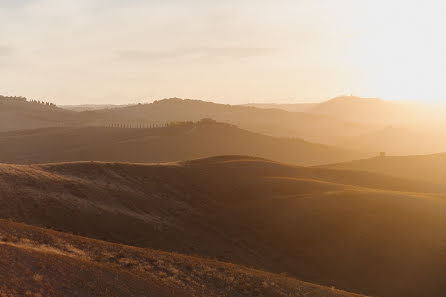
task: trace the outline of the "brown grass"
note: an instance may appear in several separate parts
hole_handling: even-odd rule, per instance
[[[215,259],[276,273],[283,273],[313,283],[376,296],[409,296],[436,297],[446,290],[443,273],[446,269],[444,254],[446,238],[444,230],[446,206],[444,188],[421,182],[416,182],[363,172],[295,167],[250,157],[219,157],[182,163],[154,165],[86,162],[25,166],[0,165],[0,217],[107,241]]]
[[[0,270],[8,272],[0,275],[0,296],[61,296],[140,296],[294,296],[335,297],[360,296],[303,282],[290,278],[217,261],[146,249],[137,248],[98,241],[46,230],[6,221],[0,219]],[[144,295],[140,295],[144,291]]]

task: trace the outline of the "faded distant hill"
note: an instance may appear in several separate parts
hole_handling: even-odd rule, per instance
[[[136,125],[143,123],[168,123],[174,121],[197,121],[204,118],[211,118],[221,122],[229,123],[254,132],[281,137],[299,137],[311,142],[330,144],[342,137],[357,135],[371,131],[370,127],[346,121],[328,116],[286,111],[275,109],[263,109],[245,106],[227,105],[195,100],[173,98],[156,101],[150,104],[140,104],[123,108],[91,111],[88,115],[93,124],[116,123],[126,123]]]
[[[145,129],[127,128],[84,127],[78,128],[47,128],[34,130],[18,131],[0,133],[0,162],[21,164],[69,161],[112,161],[135,162],[166,162],[232,154],[256,156],[299,165],[316,165],[353,160],[371,156],[366,154],[308,142],[296,138],[290,139],[267,136],[243,130],[235,126],[210,120],[204,120],[195,123],[189,122],[172,124],[166,127]]]
[[[446,153],[441,154],[404,156],[397,156],[377,157],[369,159],[359,160],[337,164],[328,165],[323,167],[333,168],[366,171],[380,173],[413,180],[419,180],[441,184],[446,184]]]
[[[416,108],[410,104],[392,101],[387,101],[376,98],[362,98],[354,96],[340,96],[318,104],[309,110],[307,110],[308,113],[333,116],[344,120],[366,124],[372,124],[381,126],[386,125],[405,123],[413,119],[413,116],[416,112]]]
[[[445,226],[446,220],[445,186],[419,181],[406,180],[373,173],[334,169],[297,167],[257,158],[238,156],[225,156],[170,164],[134,164],[89,162],[40,165],[0,165],[0,218],[76,234],[91,238],[140,247],[198,256],[279,273],[314,283],[379,297],[441,297],[446,290]],[[99,288],[89,286],[99,275],[104,274],[97,283],[100,288],[115,288],[114,278],[125,280],[120,291],[110,290],[110,294],[139,288],[143,291],[152,283],[184,284],[186,288],[214,288],[217,296],[285,296],[333,296],[321,290],[320,295],[305,292],[308,286],[297,289],[298,283],[291,284],[298,292],[274,288],[287,288],[286,279],[266,275],[254,270],[212,261],[116,245],[7,224],[0,221],[0,267],[7,267],[8,273],[0,274],[0,286],[28,277],[23,286],[33,286],[33,278],[54,286],[61,285],[47,278],[49,268],[61,270],[57,275],[64,275],[62,285],[72,287],[80,283],[92,290]],[[246,289],[242,295],[237,295],[238,288],[244,284]],[[22,266],[11,266],[13,259],[19,259]],[[154,282],[140,280],[150,276],[155,277]]]
[[[318,103],[307,103],[287,104],[267,103],[249,103],[241,106],[248,106],[257,108],[270,109],[279,109],[291,112],[305,112],[310,110],[318,105]]]
[[[347,147],[356,150],[374,152],[385,152],[390,155],[403,155],[426,154],[430,154],[434,152],[441,152],[446,150],[446,139],[444,136],[444,130],[439,127],[433,128],[417,128],[395,127],[390,126],[357,136],[347,137],[339,141],[337,145],[341,147]]]
[[[78,112],[59,108],[53,106],[39,105],[28,102],[17,102],[5,104],[8,108],[1,108],[2,117],[0,121],[5,124],[1,126],[0,131],[5,131],[55,126],[107,126],[113,124],[118,124],[130,126],[151,125],[162,125],[177,121],[198,121],[204,118],[211,118],[221,122],[229,123],[254,132],[280,137],[297,137],[312,142],[328,144],[336,143],[340,138],[358,135],[371,131],[370,127],[323,115],[314,115],[298,112],[291,112],[275,109],[264,109],[251,107],[219,104],[197,100],[185,100],[175,98],[156,101],[153,103]]]
[[[64,105],[58,106],[61,108],[74,111],[80,112],[84,111],[88,111],[104,109],[118,108],[126,106],[129,106],[127,105],[123,105],[103,104],[86,104],[84,105]]]

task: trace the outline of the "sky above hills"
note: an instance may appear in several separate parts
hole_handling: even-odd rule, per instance
[[[446,99],[446,90],[442,83],[446,73],[446,42],[444,31],[446,21],[442,16],[446,6],[445,1],[381,0],[374,1],[358,0],[284,1],[246,0],[242,1],[188,0],[145,1],[141,0],[0,0],[0,94],[11,95],[17,94],[39,99],[48,99],[60,104],[89,103],[123,103],[145,101],[172,96],[208,99],[219,102],[236,103],[275,101],[288,103],[305,99],[316,101],[344,94],[391,99],[414,99],[438,102]]]

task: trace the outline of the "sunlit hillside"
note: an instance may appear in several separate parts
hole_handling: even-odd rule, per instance
[[[155,165],[85,162],[27,166],[9,165],[0,166],[1,193],[0,216],[16,221],[111,242],[207,257],[277,273],[284,272],[297,279],[373,296],[406,296],[410,294],[429,297],[436,296],[445,289],[442,275],[446,262],[441,260],[445,236],[443,232],[446,186],[395,178],[372,173],[289,166],[261,159],[246,157],[220,157],[180,163]],[[359,273],[366,268],[367,274]],[[96,223],[99,217],[101,224]]]

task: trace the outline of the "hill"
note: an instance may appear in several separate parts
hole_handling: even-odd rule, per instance
[[[272,296],[352,297],[361,296],[302,282],[282,275],[277,275],[211,260],[183,255],[102,242],[6,221],[0,219],[0,272],[0,295],[5,296],[150,296],[158,297],[189,296]]]
[[[105,109],[119,108],[125,106],[129,106],[127,105],[123,105],[105,104],[86,104],[82,105],[63,105],[59,106],[59,107],[64,109],[78,112],[89,111]]]
[[[121,123],[133,125],[148,123],[164,124],[176,121],[197,121],[207,117],[218,121],[233,124],[245,129],[255,132],[280,137],[298,137],[313,142],[329,144],[343,136],[359,135],[371,131],[369,127],[322,115],[315,115],[297,112],[289,112],[277,109],[265,109],[243,106],[219,104],[197,100],[173,98],[156,101],[149,104],[140,104],[121,108],[100,110],[85,112],[84,116],[88,115],[91,124],[98,124]]]
[[[40,128],[45,127],[54,127],[66,125],[71,125],[79,123],[78,114],[57,107],[53,104],[46,102],[34,101],[30,101],[22,97],[10,97],[0,96],[0,132],[5,131]]]
[[[413,114],[416,114],[417,109],[409,103],[402,103],[382,100],[377,98],[363,98],[352,96],[340,96],[318,104],[307,112],[314,114],[328,115],[331,116],[349,121],[367,124],[380,125],[378,126],[406,123],[414,120]]]
[[[384,151],[391,155],[403,155],[426,154],[430,154],[434,152],[440,152],[446,150],[446,140],[443,136],[444,130],[439,127],[426,129],[414,128],[406,128],[389,126],[372,132],[357,136],[347,137],[339,141],[337,145],[341,147],[347,147],[353,149],[374,152],[379,152]]]
[[[111,128],[97,127],[71,128],[49,128],[33,130],[0,133],[0,162],[21,164],[59,162],[64,161],[95,161],[154,162],[166,162],[200,158],[216,155],[252,155],[300,165],[316,165],[347,161],[370,156],[365,154],[307,142],[299,139],[288,139],[271,137],[243,130],[231,125],[208,120],[203,120],[196,123],[189,122],[172,124],[166,127],[147,129]]]
[[[291,276],[310,282],[374,296],[411,296],[432,297],[441,295],[446,289],[443,272],[446,268],[444,249],[446,216],[445,187],[424,182],[410,181],[372,173],[320,168],[295,167],[256,158],[227,156],[177,163],[152,165],[90,162],[25,166],[15,165],[0,165],[0,217],[102,240],[136,246],[212,258],[276,273],[285,272]]]
[[[248,103],[250,104],[245,104],[241,106],[246,106],[258,108],[269,109],[278,109],[287,111],[292,112],[305,112],[310,110],[318,105],[318,103],[302,103],[290,104],[268,103]]]
[[[366,171],[380,173],[413,180],[419,180],[441,184],[446,184],[446,153],[441,154],[404,156],[395,156],[379,157],[329,165],[323,167],[332,168]]]

